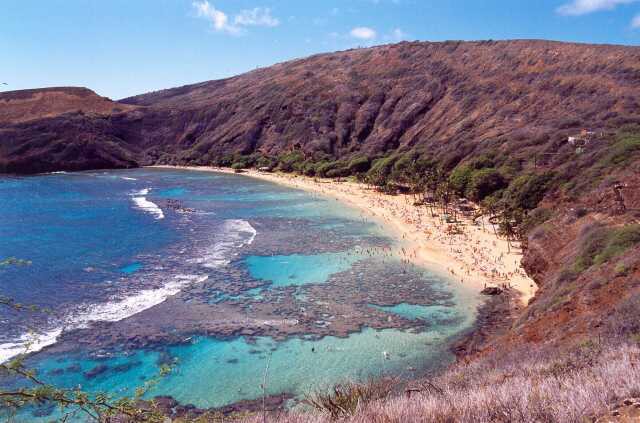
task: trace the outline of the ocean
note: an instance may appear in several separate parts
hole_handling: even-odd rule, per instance
[[[479,295],[443,275],[402,262],[390,250],[400,241],[356,210],[322,196],[239,175],[168,169],[138,169],[134,170],[63,173],[25,177],[0,177],[0,261],[12,258],[23,260],[0,267],[0,296],[38,307],[37,311],[0,309],[0,361],[4,361],[26,350],[32,353],[26,362],[47,382],[126,396],[156,375],[161,364],[171,364],[174,369],[146,394],[146,398],[163,395],[204,409],[262,397],[262,376],[268,364],[268,395],[286,394],[291,406],[306,394],[340,382],[390,374],[411,379],[453,361],[449,348],[454,338],[472,327],[476,317]],[[27,420],[51,418],[57,412],[53,409],[33,408]]]

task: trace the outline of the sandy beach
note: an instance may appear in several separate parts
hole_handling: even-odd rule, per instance
[[[291,174],[269,173],[246,169],[241,175],[252,177],[319,194],[342,202],[360,210],[363,218],[383,225],[395,234],[400,242],[394,252],[403,260],[446,274],[451,278],[479,290],[492,286],[507,288],[517,292],[522,304],[526,305],[536,292],[537,286],[526,274],[520,265],[522,254],[519,244],[512,242],[510,247],[506,240],[496,236],[492,227],[488,222],[473,224],[470,219],[459,217],[461,233],[448,233],[447,228],[450,224],[443,221],[440,216],[432,216],[428,207],[414,205],[414,197],[410,195],[387,195],[355,182],[340,182],[328,179],[317,179]],[[160,168],[175,168],[191,170],[234,173],[231,169],[210,167],[170,166],[153,166]]]

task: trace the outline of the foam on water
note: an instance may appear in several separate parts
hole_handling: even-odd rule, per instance
[[[254,240],[257,232],[248,221],[239,219],[228,219],[222,224],[221,231],[223,235],[221,239],[206,249],[202,257],[191,260],[192,263],[200,264],[207,268],[213,269],[226,266],[237,253],[240,248],[251,244]]]
[[[141,312],[163,302],[169,297],[175,295],[188,286],[205,281],[209,276],[205,274],[177,274],[168,276],[171,280],[158,288],[150,288],[131,293],[120,294],[103,303],[88,303],[79,305],[61,321],[51,321],[48,328],[37,333],[23,334],[13,342],[0,344],[0,363],[20,354],[38,351],[47,346],[54,344],[62,332],[70,330],[88,327],[91,322],[104,321],[113,322],[121,320]],[[190,261],[209,269],[221,267],[227,265],[243,246],[250,245],[255,238],[257,232],[248,221],[237,219],[230,219],[223,222],[219,236],[220,240],[207,250],[202,258]],[[143,189],[134,195],[148,195],[149,189]]]
[[[164,214],[161,208],[156,204],[150,201],[145,197],[149,192],[151,188],[146,188],[139,191],[135,192],[131,194],[133,201],[137,208],[147,212],[153,215],[157,220],[164,219]]]
[[[58,337],[62,333],[62,329],[58,328],[47,332],[38,334],[32,333],[28,333],[21,335],[18,339],[13,342],[4,343],[0,344],[0,364],[20,354],[39,351],[46,346],[52,345],[56,342]]]
[[[0,363],[22,353],[38,351],[47,346],[54,344],[62,332],[74,329],[85,328],[92,322],[102,321],[113,322],[127,318],[163,302],[169,297],[178,293],[187,286],[203,282],[208,279],[207,275],[179,275],[174,276],[172,280],[160,288],[142,290],[136,293],[130,294],[124,298],[113,297],[110,301],[100,304],[86,304],[78,306],[76,310],[53,328],[41,333],[29,333],[21,335],[15,342],[0,344]]]

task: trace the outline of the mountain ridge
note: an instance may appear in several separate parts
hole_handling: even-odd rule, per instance
[[[86,112],[59,109],[36,120],[0,122],[0,172],[27,173],[104,168],[123,168],[154,164],[276,167],[319,177],[357,175],[384,189],[413,181],[410,169],[424,159],[439,176],[432,194],[471,196],[512,231],[514,221],[526,246],[523,266],[542,288],[516,330],[508,331],[500,342],[517,343],[589,335],[588,328],[615,311],[621,300],[611,301],[608,284],[595,283],[610,274],[618,275],[607,280],[629,288],[623,296],[634,295],[640,252],[632,242],[622,257],[597,265],[585,250],[597,235],[601,246],[616,238],[619,227],[631,227],[638,221],[640,174],[640,47],[634,47],[523,40],[431,43],[411,42],[316,55],[256,70],[238,76],[139,95],[108,104],[112,112],[95,114],[91,106],[107,100],[92,95]],[[626,266],[623,273],[614,273],[617,266]]]

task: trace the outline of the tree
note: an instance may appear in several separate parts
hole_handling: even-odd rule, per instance
[[[495,168],[487,168],[485,169],[477,170],[472,173],[465,190],[466,197],[472,201],[476,202],[481,200],[499,190],[505,188],[506,182],[500,173]]]

